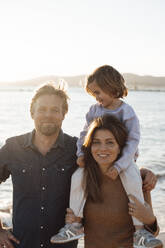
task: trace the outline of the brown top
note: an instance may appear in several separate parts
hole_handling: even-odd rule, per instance
[[[88,198],[84,210],[84,215],[85,221],[84,225],[85,231],[85,248],[133,248],[133,236],[134,228],[131,217],[128,213],[128,198],[122,185],[121,181],[119,177],[114,181],[107,177],[108,176],[103,176],[103,183],[101,187],[103,199],[103,202],[95,203],[91,202]]]

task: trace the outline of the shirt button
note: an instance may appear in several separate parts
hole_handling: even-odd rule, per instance
[[[42,189],[43,190],[47,189],[43,186]]]

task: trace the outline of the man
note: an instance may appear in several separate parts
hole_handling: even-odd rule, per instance
[[[64,248],[77,248],[77,242],[72,242],[61,245],[54,245],[50,243],[51,236],[57,232],[65,224],[65,211],[69,204],[70,181],[72,174],[77,167],[76,162],[76,144],[77,138],[63,133],[61,129],[61,125],[68,110],[68,97],[62,89],[56,89],[53,85],[47,84],[37,90],[31,102],[31,116],[34,121],[35,129],[30,133],[10,138],[6,142],[6,143],[0,150],[0,182],[5,181],[11,174],[13,186],[13,234],[2,228],[2,224],[0,224],[0,248],[4,247],[9,248],[17,247],[22,248],[49,248],[53,247]]]

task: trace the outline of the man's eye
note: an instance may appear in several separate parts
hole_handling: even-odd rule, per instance
[[[39,109],[38,112],[41,113],[45,111],[45,109]]]
[[[57,109],[52,109],[52,112],[57,113],[60,111]]]

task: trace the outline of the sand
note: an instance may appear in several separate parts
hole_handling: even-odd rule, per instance
[[[163,245],[164,248],[165,246],[165,232],[163,232],[159,234],[158,237],[161,241],[162,239]],[[84,248],[84,243],[83,239],[80,239],[78,244],[78,248]]]
[[[163,232],[159,234],[158,237],[161,241],[162,240],[164,246],[165,248],[165,232]]]

